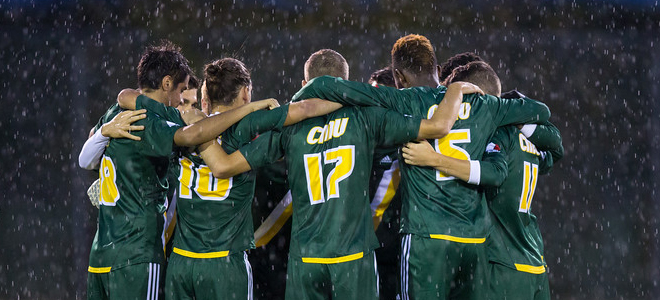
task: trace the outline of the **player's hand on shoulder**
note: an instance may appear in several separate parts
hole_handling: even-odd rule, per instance
[[[195,108],[192,108],[185,111],[181,114],[182,118],[186,124],[186,125],[190,125],[195,123],[207,117],[205,113],[200,110]]]
[[[468,82],[459,81],[451,83],[448,87],[448,89],[460,89],[460,91],[464,94],[478,93],[482,95],[486,94],[476,85]]]
[[[276,108],[280,106],[278,101],[273,98],[269,98],[264,100],[256,101],[249,104],[254,104],[255,108],[255,112],[257,110],[267,109],[270,110]]]
[[[112,138],[127,138],[139,141],[141,138],[130,133],[133,131],[139,131],[144,130],[144,126],[140,125],[133,125],[131,124],[137,121],[146,118],[146,112],[145,108],[140,110],[134,110],[124,111],[118,114],[109,122],[104,124],[101,128],[101,135]]]

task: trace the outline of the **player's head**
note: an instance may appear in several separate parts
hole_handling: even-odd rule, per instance
[[[473,61],[464,66],[460,66],[454,69],[451,75],[447,78],[447,82],[450,83],[457,81],[462,81],[469,82],[478,86],[486,93],[493,95],[500,96],[501,92],[501,83],[497,75],[490,65],[482,61]]]
[[[177,108],[182,112],[184,112],[192,108],[200,109],[198,101],[198,95],[197,95],[199,87],[199,81],[194,77],[189,81],[188,88],[181,94],[182,102]]]
[[[440,69],[439,79],[443,84],[447,78],[451,75],[453,70],[457,67],[462,66],[474,61],[482,61],[484,60],[475,53],[471,52],[463,52],[465,53],[460,53],[453,56],[448,59],[448,60],[441,64]]]
[[[188,61],[181,53],[181,48],[168,41],[162,41],[160,45],[148,47],[142,56],[138,65],[138,85],[140,89],[147,93],[156,93],[160,95],[166,105],[177,107],[181,101],[181,94],[188,86],[190,78],[194,78],[194,74],[189,66]]]
[[[391,66],[388,66],[384,68],[379,70],[378,70],[371,74],[370,78],[368,82],[370,84],[374,86],[380,85],[392,87],[396,87],[392,70]]]
[[[305,77],[302,83],[303,86],[312,79],[317,77],[327,75],[335,77],[340,77],[343,79],[348,79],[349,74],[349,70],[347,62],[342,55],[335,51],[330,49],[322,49],[312,54],[306,62],[304,68],[304,75]]]
[[[206,106],[209,111],[218,106],[223,106],[242,105],[251,101],[251,91],[252,89],[250,72],[242,62],[233,58],[224,58],[210,63],[205,66],[204,73],[204,83],[202,87],[202,106]]]
[[[438,77],[438,70],[437,61],[432,44],[425,36],[412,34],[399,38],[394,45],[391,52],[392,67],[397,88],[404,88],[421,85],[439,84]]]

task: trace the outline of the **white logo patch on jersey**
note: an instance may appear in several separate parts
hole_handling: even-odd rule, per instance
[[[500,152],[500,148],[499,145],[496,144],[491,142],[491,143],[488,144],[485,152],[487,153],[491,153],[495,152],[496,153]]]
[[[180,126],[178,124],[168,121],[166,121],[166,124],[170,127]]]

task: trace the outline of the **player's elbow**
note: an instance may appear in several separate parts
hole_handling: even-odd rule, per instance
[[[231,165],[223,164],[215,164],[215,166],[208,166],[211,170],[214,177],[220,179],[227,179],[236,175]]]

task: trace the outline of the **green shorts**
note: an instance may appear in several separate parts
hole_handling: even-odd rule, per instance
[[[253,299],[252,271],[246,252],[238,252],[224,257],[212,258],[195,258],[183,256],[176,253],[171,254],[166,276],[166,286],[165,291],[166,299]]]
[[[541,274],[536,274],[519,271],[501,264],[490,262],[489,265],[490,280],[489,289],[489,297],[494,300],[513,299],[548,300],[550,300],[550,295],[547,271]]]
[[[402,236],[401,261],[401,299],[476,299],[480,300],[484,299],[488,288],[487,281],[485,243],[462,243],[445,240],[422,237],[412,234],[406,234]]]
[[[160,264],[154,263],[141,263],[116,269],[104,270],[92,270],[92,267],[88,273],[88,278],[87,295],[88,299],[106,299],[110,300],[115,299],[119,300],[124,299],[158,299],[159,289],[161,281],[161,268]]]
[[[301,258],[289,257],[285,295],[285,299],[293,300],[342,299],[378,300],[378,276],[377,272],[374,252],[370,251],[361,258],[349,261],[336,263],[304,263]]]

